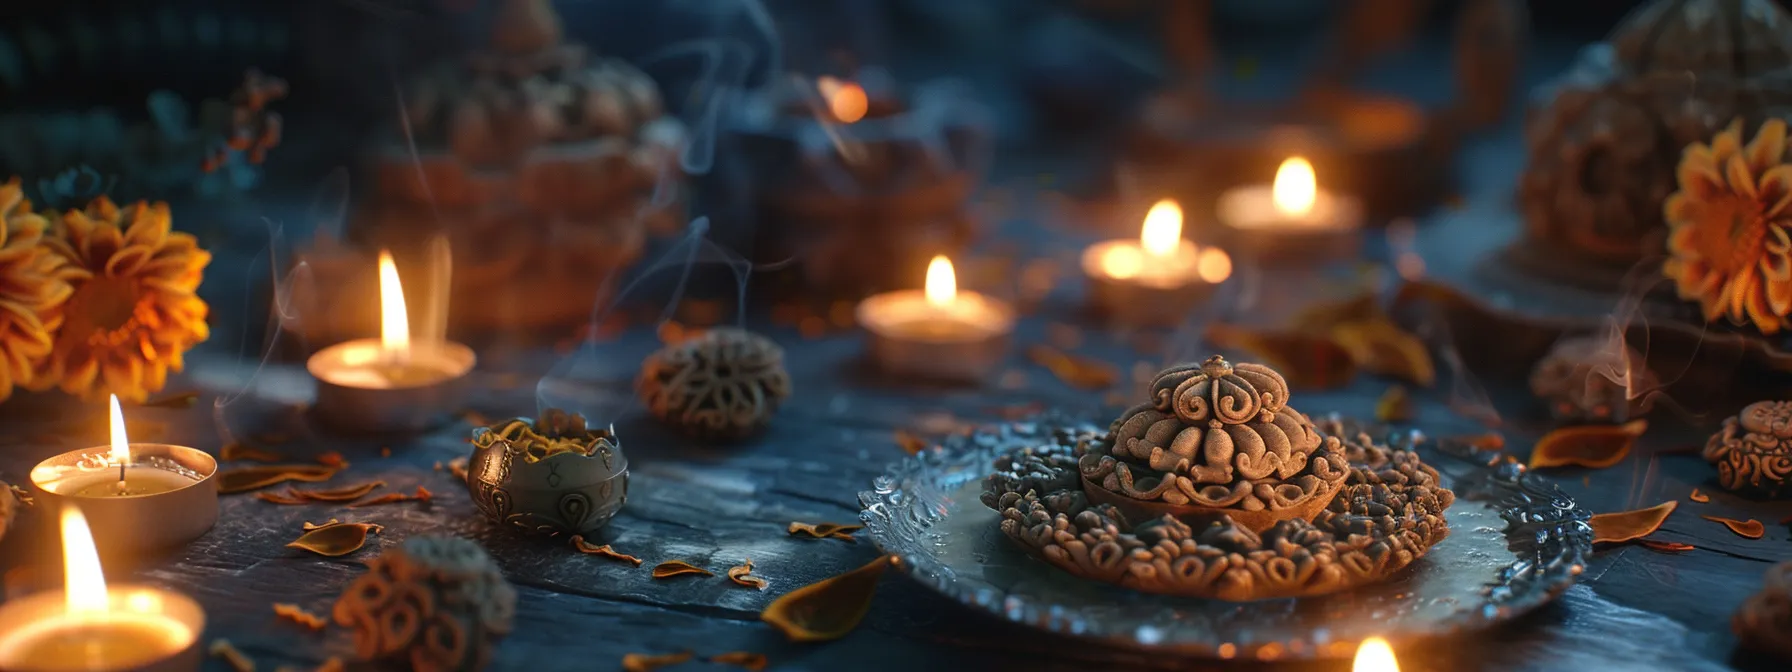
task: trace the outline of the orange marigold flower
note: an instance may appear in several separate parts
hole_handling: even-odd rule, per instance
[[[189,233],[172,232],[168,204],[139,202],[121,209],[103,195],[82,210],[68,210],[44,245],[69,262],[60,272],[74,289],[63,309],[65,321],[35,384],[41,388],[57,385],[65,392],[89,399],[105,398],[108,392],[139,403],[164,386],[168,370],[181,371],[184,352],[208,337],[207,305],[195,294],[210,256]]]
[[[1786,317],[1792,313],[1792,217],[1792,166],[1786,163],[1787,133],[1785,121],[1777,118],[1766,121],[1746,147],[1742,142],[1742,123],[1739,118],[1715,136],[1709,145],[1696,142],[1686,147],[1677,169],[1678,190],[1666,199],[1662,210],[1670,231],[1664,274],[1675,281],[1679,297],[1698,301],[1708,322],[1724,316],[1737,325],[1751,323],[1764,333],[1774,334],[1789,324]]]
[[[42,248],[41,241],[49,223],[44,217],[33,212],[31,202],[24,198],[19,179],[15,177],[0,187],[0,402],[9,399],[15,386],[24,386],[30,383],[38,366],[50,355],[53,343],[52,335],[62,321],[58,309],[69,297],[72,288],[55,273],[61,259]]]

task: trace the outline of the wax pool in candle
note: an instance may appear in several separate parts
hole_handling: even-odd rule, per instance
[[[191,643],[195,635],[185,626],[168,618],[147,614],[109,613],[98,617],[81,618],[66,614],[33,622],[0,645],[0,668],[9,669],[52,670],[118,670],[133,669],[169,656]]]
[[[118,477],[118,470],[114,468],[64,479],[51,485],[57,493],[80,497],[114,497],[135,496],[165,493],[193,485],[198,480],[186,475],[148,466],[126,466],[122,482]]]

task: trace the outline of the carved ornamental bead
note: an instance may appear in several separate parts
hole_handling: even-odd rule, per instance
[[[1725,419],[1721,430],[1709,439],[1703,450],[1703,457],[1717,467],[1719,484],[1725,489],[1749,496],[1775,498],[1792,495],[1788,482],[1792,477],[1792,401],[1762,401],[1747,406],[1737,416]]]
[[[644,360],[636,390],[650,412],[663,422],[690,435],[705,439],[732,440],[744,438],[764,429],[792,389],[791,380],[785,368],[782,348],[766,337],[736,328],[717,328],[662,348]]]
[[[354,630],[357,655],[364,660],[394,662],[417,672],[450,672],[480,670],[489,665],[497,640],[511,631],[517,595],[483,547],[466,539],[444,536],[416,536],[368,563],[368,571],[348,587],[332,608],[335,623]]]
[[[1778,563],[1767,571],[1762,588],[1744,602],[1732,618],[1732,628],[1744,647],[1773,655],[1782,659],[1792,661],[1792,561]]]

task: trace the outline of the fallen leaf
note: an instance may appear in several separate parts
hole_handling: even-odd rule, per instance
[[[307,521],[303,523],[303,529],[307,531],[312,530],[331,525],[339,524],[340,520],[332,518],[325,523],[321,524],[312,523]]]
[[[1710,497],[1701,492],[1698,488],[1694,488],[1688,495],[1688,499],[1694,502],[1701,503],[1706,503],[1710,501]]]
[[[863,527],[862,525],[847,525],[828,523],[815,524],[799,522],[791,522],[787,528],[787,533],[792,535],[803,534],[816,538],[834,538],[851,542],[855,541],[852,535]]]
[[[579,535],[571,536],[571,542],[575,549],[582,553],[628,562],[639,567],[644,561],[640,558],[616,551],[609,545],[592,545]]]
[[[751,559],[745,559],[741,565],[730,568],[727,572],[727,577],[737,584],[761,590],[765,589],[768,583],[765,579],[752,575],[753,565]]]
[[[285,546],[307,551],[328,557],[338,557],[352,553],[363,546],[369,533],[377,533],[384,529],[380,525],[368,523],[336,523],[313,528]]]
[[[468,474],[468,467],[469,461],[467,457],[458,457],[450,460],[447,464],[447,468],[451,474],[457,479],[463,482],[467,480]]]
[[[697,574],[707,576],[715,576],[712,572],[695,566],[680,560],[669,560],[656,565],[652,570],[652,577],[656,579],[664,579],[684,575],[690,575]]]
[[[1670,500],[1654,507],[1626,511],[1594,514],[1589,519],[1594,543],[1611,543],[1628,541],[1644,537],[1655,532],[1678,506],[1678,500]]]
[[[180,409],[191,408],[200,396],[198,391],[188,391],[165,395],[157,398],[150,399],[142,403],[141,407],[152,408],[163,408]]]
[[[1314,389],[1334,388],[1348,384],[1358,371],[1352,356],[1329,337],[1307,333],[1260,330],[1225,324],[1213,324],[1205,332],[1205,339],[1215,347],[1247,353],[1282,374],[1291,387]]]
[[[788,639],[797,642],[829,641],[845,636],[858,624],[869,610],[881,575],[891,562],[890,556],[882,556],[858,569],[796,589],[776,599],[762,611],[761,618],[785,634]]]
[[[709,657],[708,662],[721,665],[733,665],[754,672],[760,672],[768,666],[768,658],[763,654],[740,651],[717,654]]]
[[[427,502],[433,500],[433,493],[422,486],[418,486],[414,494],[396,493],[389,493],[373,498],[354,502],[348,505],[348,508],[354,508],[412,501]]]
[[[1532,469],[1567,466],[1578,466],[1592,468],[1606,468],[1621,462],[1628,454],[1634,443],[1647,430],[1647,420],[1639,419],[1620,425],[1586,425],[1559,428],[1546,434],[1535,446],[1528,466]]]
[[[280,462],[288,458],[278,453],[253,447],[241,442],[231,442],[224,445],[220,451],[220,459],[226,461]]]
[[[1736,534],[1749,539],[1761,539],[1765,534],[1765,525],[1757,520],[1752,518],[1745,521],[1706,515],[1701,518],[1723,524]]]
[[[300,499],[321,502],[351,502],[364,496],[376,489],[386,485],[383,479],[331,489],[311,490],[289,488],[289,492],[295,497]]]
[[[285,618],[314,631],[322,631],[328,623],[325,618],[304,609],[298,605],[289,603],[276,603],[271,606],[277,617]]]
[[[1115,367],[1103,361],[1071,354],[1046,345],[1035,345],[1028,348],[1026,354],[1031,361],[1045,368],[1067,385],[1084,390],[1100,390],[1113,386],[1119,380],[1119,373]]]
[[[256,668],[255,663],[226,639],[215,639],[209,647],[209,654],[213,657],[222,659],[237,672],[254,672]]]
[[[221,494],[227,494],[251,491],[288,481],[321,482],[333,477],[339,470],[326,466],[290,464],[286,465],[268,465],[228,469],[218,472],[216,479],[218,490]]]
[[[293,492],[289,487],[288,492],[284,493],[265,491],[255,493],[255,497],[260,500],[280,505],[306,505],[314,502],[291,494]]]
[[[345,458],[338,452],[334,451],[329,451],[317,456],[316,461],[325,466],[337,469],[346,469],[349,465]]]
[[[1375,414],[1378,421],[1389,423],[1399,423],[1411,420],[1413,415],[1413,402],[1405,387],[1399,385],[1395,385],[1388,388],[1377,401]]]
[[[921,452],[928,447],[928,443],[923,439],[905,430],[897,430],[895,433],[895,442],[905,453],[912,456]]]
[[[1435,383],[1436,374],[1434,362],[1425,343],[1416,336],[1386,319],[1368,319],[1342,323],[1334,326],[1330,332],[1331,339],[1348,354],[1360,369],[1371,373],[1397,378],[1419,386],[1429,387]]]
[[[1654,540],[1650,539],[1640,539],[1635,542],[1646,548],[1653,550],[1665,552],[1683,552],[1697,549],[1693,545],[1684,543]]]
[[[625,672],[651,672],[657,669],[686,662],[694,658],[694,652],[688,650],[670,654],[640,654],[632,653],[623,655],[622,667]]]
[[[1385,312],[1375,292],[1363,292],[1346,298],[1312,303],[1300,310],[1292,320],[1292,327],[1296,330],[1320,333],[1328,332],[1338,325],[1348,322],[1385,318]]]

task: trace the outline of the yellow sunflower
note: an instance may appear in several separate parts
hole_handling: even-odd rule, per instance
[[[9,399],[15,386],[25,386],[31,382],[36,369],[52,350],[52,335],[62,320],[57,309],[69,296],[72,288],[54,272],[61,259],[39,245],[49,222],[42,216],[34,213],[30,202],[24,196],[17,177],[0,186],[0,402]]]
[[[1764,333],[1775,333],[1788,325],[1787,315],[1792,313],[1792,217],[1792,165],[1786,164],[1787,124],[1778,118],[1766,121],[1746,147],[1742,143],[1742,123],[1738,119],[1714,137],[1710,145],[1696,142],[1685,148],[1677,170],[1678,190],[1664,201],[1663,214],[1670,231],[1664,274],[1675,281],[1679,297],[1698,301],[1708,322],[1725,315],[1735,324],[1752,323]]]
[[[206,304],[195,294],[210,258],[191,234],[173,232],[167,203],[138,203],[121,209],[103,195],[83,210],[69,210],[44,245],[69,262],[59,271],[74,289],[64,308],[65,320],[35,383],[40,389],[55,385],[66,392],[89,399],[104,398],[108,392],[139,403],[164,386],[168,370],[181,371],[184,352],[209,336]]]

